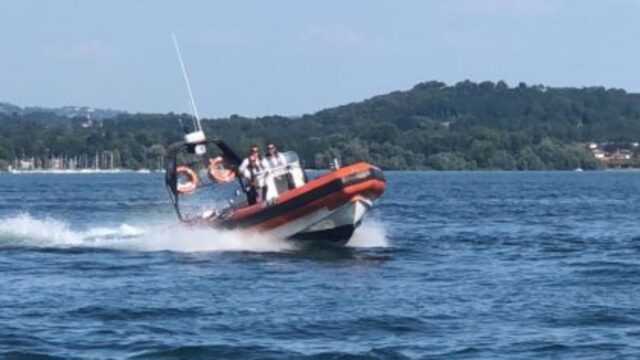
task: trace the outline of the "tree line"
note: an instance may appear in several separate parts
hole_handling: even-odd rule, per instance
[[[522,83],[512,88],[502,81],[477,83],[465,81],[449,86],[441,82],[432,81],[418,84],[408,91],[400,91],[298,117],[271,116],[252,118],[233,115],[228,118],[202,120],[205,133],[224,140],[242,156],[252,144],[263,144],[268,140],[275,140],[282,149],[296,150],[307,167],[326,168],[334,157],[345,163],[367,161],[386,169],[430,169],[441,170],[496,169],[505,170],[596,169],[602,166],[583,145],[587,142],[636,142],[640,140],[640,95],[601,87],[573,88],[552,88],[539,85],[530,86]],[[190,122],[188,114],[124,114],[88,124],[85,118],[71,118],[44,111],[26,114],[0,114],[0,167],[5,168],[17,157],[43,157],[54,154],[72,156],[110,151],[117,152],[117,166],[127,168],[156,168],[168,145],[182,138],[179,120]],[[634,159],[632,165],[640,165]]]

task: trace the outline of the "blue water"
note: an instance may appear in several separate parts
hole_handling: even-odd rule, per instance
[[[347,248],[301,248],[278,239],[212,230],[186,230],[179,226],[166,197],[160,174],[67,175],[0,175],[0,358],[81,358],[384,359],[640,358],[640,172],[460,173],[388,173],[388,191]]]

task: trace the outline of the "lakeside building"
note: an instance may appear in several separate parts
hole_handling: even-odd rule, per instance
[[[590,151],[592,155],[604,165],[608,167],[626,167],[631,166],[633,162],[638,156],[637,156],[640,149],[640,143],[636,142],[625,143],[607,142],[598,143],[594,142],[590,142],[586,144],[586,148]]]
[[[603,160],[606,158],[606,154],[603,150],[597,149],[593,149],[592,152],[593,156],[597,159],[599,160]]]

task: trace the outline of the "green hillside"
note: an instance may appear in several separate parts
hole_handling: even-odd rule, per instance
[[[294,118],[272,116],[253,119],[236,116],[227,119],[205,120],[203,124],[208,135],[222,138],[241,154],[253,143],[261,144],[272,138],[284,148],[297,151],[308,167],[325,167],[334,156],[346,163],[365,160],[387,169],[429,169],[446,170],[469,169],[539,170],[546,169],[595,169],[601,166],[585,148],[584,143],[590,141],[623,144],[640,141],[640,94],[631,94],[619,89],[591,88],[553,88],[521,84],[510,88],[504,83],[463,81],[452,86],[439,82],[422,83],[407,91],[400,91]],[[43,158],[54,155],[69,157],[90,156],[107,151],[113,155],[116,166],[132,168],[157,166],[166,146],[182,137],[178,119],[188,120],[188,115],[166,114],[124,114],[88,124],[85,118],[68,118],[48,112],[35,112],[26,114],[10,113],[0,114],[0,166],[6,167],[15,158]]]

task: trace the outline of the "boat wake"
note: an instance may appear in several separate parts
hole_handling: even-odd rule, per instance
[[[361,248],[385,248],[391,246],[387,236],[387,232],[384,223],[378,221],[374,219],[366,219],[360,227],[358,227],[352,237],[347,244],[348,247]]]
[[[216,229],[188,228],[180,225],[164,223],[138,226],[126,223],[110,227],[98,226],[75,230],[68,222],[51,218],[35,218],[27,213],[0,219],[0,248],[15,247],[38,248],[92,248],[137,251],[211,252],[216,251],[276,252],[293,251],[297,249],[296,244],[282,239],[272,238],[264,235],[239,231],[225,231]],[[364,224],[357,230],[348,246],[357,248],[382,247],[388,246],[385,229],[381,223],[371,222]]]
[[[93,227],[83,230],[74,229],[66,222],[52,218],[38,219],[27,214],[24,214],[0,220],[0,247],[76,248],[80,247],[140,251],[166,251],[187,252],[232,251],[271,252],[293,250],[292,244],[276,239],[272,239],[255,234],[247,234],[242,232],[189,228],[173,224],[169,226],[165,224],[137,226],[125,223],[117,226],[109,227]]]

